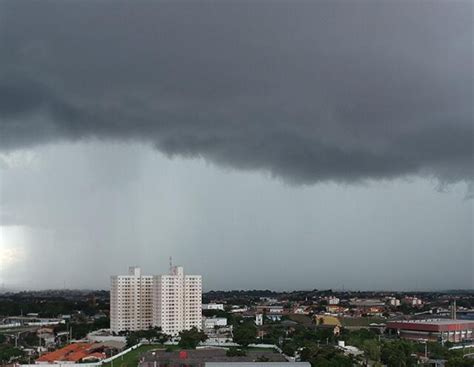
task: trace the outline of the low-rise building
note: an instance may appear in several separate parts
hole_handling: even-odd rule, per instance
[[[333,314],[342,314],[348,310],[348,308],[340,305],[327,305],[326,307],[326,311]]]
[[[258,313],[277,314],[284,314],[285,312],[285,310],[283,306],[279,305],[260,305],[256,306],[256,312]]]
[[[299,314],[308,315],[310,312],[310,308],[307,306],[302,305],[300,306],[295,306],[293,309],[293,313],[295,314]]]
[[[77,363],[89,361],[99,361],[106,358],[106,354],[104,352],[104,346],[97,343],[73,343],[49,353],[45,353],[36,360],[35,364],[51,364],[53,363],[58,364]]]
[[[281,321],[282,317],[282,314],[278,313],[273,313],[269,314],[266,314],[265,317],[270,320],[274,322],[279,321]]]
[[[260,301],[267,303],[267,304],[274,303],[278,302],[278,299],[273,297],[260,297]]]
[[[234,305],[229,312],[231,313],[238,314],[244,313],[248,311],[248,307],[244,306],[245,307],[239,307],[241,306]]]
[[[42,342],[43,345],[47,346],[54,345],[55,343],[55,336],[54,329],[50,328],[42,327],[37,330],[36,333],[38,337]]]
[[[211,318],[203,318],[203,329],[213,329],[217,327],[223,327],[227,326],[227,318],[223,317],[213,317]]]
[[[394,297],[389,297],[387,298],[387,302],[390,306],[394,306],[396,307],[400,306],[401,303],[400,300]]]
[[[358,314],[363,314],[378,315],[382,314],[385,310],[385,303],[378,299],[352,299],[350,305],[354,307]]]
[[[362,356],[364,353],[363,351],[354,346],[346,345],[345,346],[345,341],[339,341],[337,347],[339,349],[343,351],[345,353],[344,354],[356,357],[358,356]]]
[[[219,310],[224,311],[224,304],[213,303],[209,303],[207,304],[202,304],[202,310]]]
[[[415,296],[411,297],[412,296],[407,296],[402,299],[402,303],[407,304],[413,307],[418,307],[423,305],[423,301]]]
[[[390,332],[396,332],[401,338],[420,341],[434,341],[445,342],[447,341],[455,343],[474,340],[474,321],[468,320],[442,319],[428,319],[426,320],[415,320],[393,321],[387,322],[386,327]]]

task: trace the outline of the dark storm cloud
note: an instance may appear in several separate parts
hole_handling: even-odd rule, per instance
[[[0,147],[6,150],[50,141],[94,138],[143,141],[170,155],[199,156],[221,165],[268,172],[291,182],[310,183],[325,180],[351,181],[369,178],[389,178],[411,174],[435,176],[445,183],[473,178],[473,123],[472,2],[296,2],[291,3],[263,2],[41,2],[2,1],[0,5]]]

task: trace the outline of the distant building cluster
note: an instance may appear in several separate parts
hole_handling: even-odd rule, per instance
[[[180,332],[194,327],[202,329],[202,279],[200,275],[185,275],[183,267],[178,266],[171,266],[169,274],[159,275],[142,275],[139,267],[130,267],[128,275],[111,276],[110,307],[111,332],[118,333],[125,331],[131,331],[144,330],[150,327],[161,327],[162,331],[169,335],[176,335]]]
[[[21,348],[22,354],[9,359],[22,367],[32,367],[30,360],[45,367],[78,366],[90,367],[128,364],[125,355],[133,353],[135,367],[311,367],[300,362],[303,348],[310,346],[326,351],[341,358],[362,360],[370,357],[368,352],[352,343],[351,337],[355,332],[358,339],[370,339],[379,350],[386,348],[381,362],[387,364],[402,346],[424,344],[424,353],[412,354],[419,364],[444,362],[448,365],[458,365],[459,352],[474,341],[474,298],[471,293],[454,293],[424,292],[419,294],[388,291],[341,291],[323,290],[280,292],[251,290],[247,291],[212,291],[202,294],[202,280],[200,275],[186,275],[182,267],[170,265],[170,272],[162,275],[143,275],[139,267],[131,267],[127,275],[112,276],[110,293],[103,291],[63,291],[59,309],[56,303],[57,293],[48,291],[39,296],[35,293],[5,294],[4,305],[15,307],[17,316],[5,315],[0,318],[0,329],[5,338],[3,344]],[[155,332],[133,334],[133,332],[157,326],[172,338],[164,337]],[[179,332],[194,327],[204,332],[198,334],[190,333],[183,339]],[[447,360],[436,360],[439,350],[450,354]],[[371,332],[359,334],[361,328]],[[109,326],[109,306],[112,330]],[[437,347],[428,342],[438,342]]]

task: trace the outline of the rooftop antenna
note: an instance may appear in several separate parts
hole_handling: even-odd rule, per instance
[[[172,256],[170,256],[169,259],[169,269],[171,273],[172,270]]]

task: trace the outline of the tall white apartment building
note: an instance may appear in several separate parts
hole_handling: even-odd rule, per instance
[[[129,275],[119,275],[111,277],[110,306],[110,316],[111,330],[116,333],[123,331],[133,331],[147,329],[152,325],[153,319],[152,305],[153,289],[153,276],[147,275],[142,275],[139,267],[129,267]]]
[[[170,273],[165,275],[159,275],[154,277],[153,309],[153,324],[160,327],[165,334],[172,335],[177,335],[180,331],[190,329],[195,326],[198,330],[202,328],[202,279],[200,275],[185,275],[182,267],[178,266],[174,266],[170,268]]]
[[[153,326],[161,327],[163,332],[169,335],[176,335],[183,330],[194,328],[202,329],[202,279],[200,275],[185,275],[182,266],[172,266],[168,275],[142,275],[139,267],[130,267],[128,275],[111,276],[110,309],[111,330],[114,332],[143,330]]]

